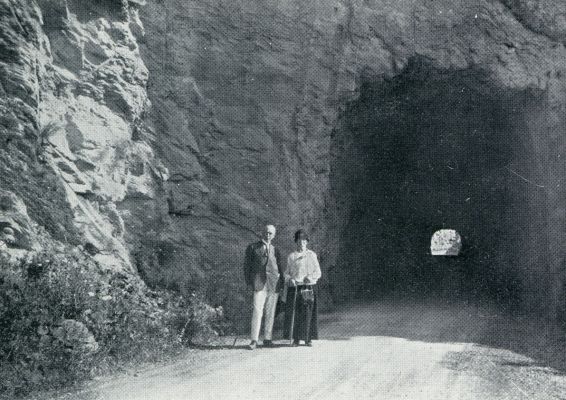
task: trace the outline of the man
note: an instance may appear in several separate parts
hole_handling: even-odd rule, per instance
[[[279,293],[283,286],[284,280],[280,258],[280,253],[271,243],[276,234],[276,228],[272,225],[267,225],[263,232],[261,240],[253,243],[248,246],[245,253],[244,273],[246,282],[249,288],[253,290],[253,311],[251,323],[251,341],[249,345],[249,350],[253,350],[257,347],[262,317],[265,311],[264,332],[264,347],[270,347],[273,345],[272,340],[272,333],[276,307]]]

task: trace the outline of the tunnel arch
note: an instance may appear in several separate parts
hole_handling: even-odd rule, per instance
[[[335,203],[329,224],[339,238],[336,264],[339,268],[332,281],[337,298],[373,297],[392,292],[441,292],[448,287],[454,289],[450,294],[484,296],[515,305],[527,302],[543,304],[545,300],[531,289],[538,284],[550,262],[540,250],[548,245],[547,193],[543,186],[544,177],[535,121],[544,106],[543,90],[503,88],[487,71],[480,68],[461,70],[439,70],[422,58],[413,58],[403,72],[390,79],[365,80],[360,83],[359,97],[347,105],[332,136],[331,194]],[[429,256],[430,233],[448,226],[465,235],[467,245],[458,260]]]

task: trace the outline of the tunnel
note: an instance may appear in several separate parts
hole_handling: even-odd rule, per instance
[[[538,182],[540,175],[530,119],[541,106],[541,93],[531,89],[510,89],[501,87],[482,69],[438,70],[423,60],[413,59],[400,75],[387,79],[366,79],[361,82],[359,96],[345,107],[332,137],[331,193],[335,200],[334,227],[340,239],[336,265],[330,277],[334,298],[373,298],[388,294],[429,295],[493,300],[511,307],[520,306],[533,293],[547,260],[543,251],[546,239],[545,190]],[[439,229],[453,229],[462,237],[462,249],[458,256],[431,256],[431,236]]]

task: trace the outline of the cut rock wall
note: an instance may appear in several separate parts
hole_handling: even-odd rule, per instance
[[[176,251],[185,255],[170,258],[165,268],[191,270],[186,264],[202,265],[195,274],[205,280],[212,276],[210,271],[223,271],[243,286],[240,269],[243,248],[261,224],[272,221],[281,229],[276,241],[286,252],[292,248],[292,232],[300,226],[313,232],[312,246],[321,256],[325,273],[322,285],[343,299],[352,276],[336,263],[352,205],[352,199],[337,203],[338,194],[350,188],[343,182],[356,176],[331,174],[338,169],[334,164],[349,142],[356,141],[355,131],[340,144],[334,135],[340,128],[340,119],[347,104],[356,100],[363,82],[379,82],[401,74],[412,59],[423,59],[438,71],[480,71],[494,90],[511,91],[532,90],[543,92],[544,104],[523,129],[532,138],[534,159],[538,160],[525,173],[542,171],[550,190],[538,216],[548,228],[546,246],[535,250],[551,255],[545,265],[531,266],[534,276],[543,276],[549,304],[558,305],[563,280],[564,198],[564,86],[565,53],[559,2],[548,0],[533,8],[528,1],[426,1],[190,1],[168,0],[149,4],[140,11],[147,32],[141,51],[149,71],[149,96],[153,104],[151,117],[156,132],[158,151],[172,174],[166,189],[181,209],[190,208],[191,214],[173,218],[158,235],[158,241],[175,242]],[[341,160],[352,165],[340,170],[354,172],[361,159]]]

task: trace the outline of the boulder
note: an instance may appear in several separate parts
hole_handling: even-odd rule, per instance
[[[37,241],[32,222],[27,212],[26,206],[20,198],[11,192],[0,189],[0,239],[4,241],[8,247],[20,248],[30,250],[37,249],[40,247]]]
[[[95,353],[99,347],[93,335],[89,330],[82,322],[71,319],[67,319],[62,322],[60,326],[53,329],[52,331],[52,335],[61,342],[69,351],[82,354],[83,355],[89,355]]]

